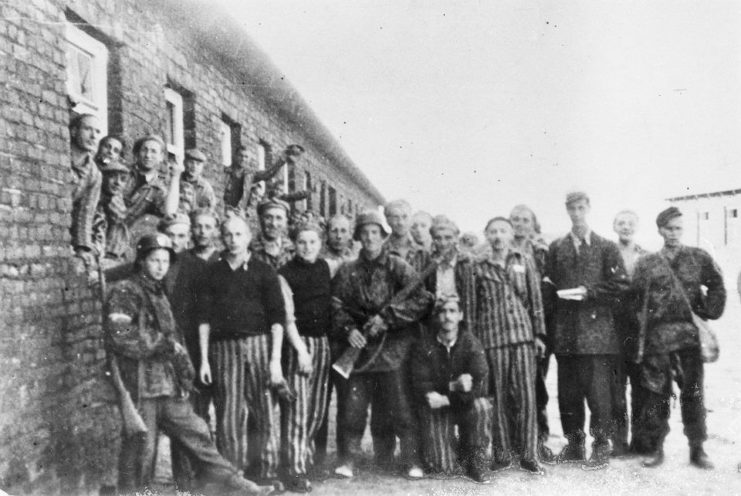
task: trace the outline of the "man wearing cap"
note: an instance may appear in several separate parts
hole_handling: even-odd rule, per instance
[[[240,146],[235,154],[232,166],[224,168],[226,176],[224,194],[224,204],[227,209],[241,210],[245,216],[250,217],[255,208],[261,200],[261,196],[257,190],[261,184],[264,192],[264,185],[263,181],[267,181],[277,174],[286,163],[293,164],[305,150],[299,145],[289,145],[277,158],[273,165],[263,170],[259,170],[251,166],[249,149],[245,146]]]
[[[538,435],[538,456],[542,462],[552,463],[555,457],[552,451],[546,444],[550,434],[547,407],[549,397],[545,381],[549,366],[552,347],[550,336],[553,326],[553,303],[556,295],[552,285],[541,282],[540,286],[543,302],[546,331],[546,350],[543,357],[536,358],[536,392]],[[534,260],[539,279],[542,281],[548,250],[548,245],[540,235],[541,229],[534,211],[526,205],[521,204],[515,206],[510,213],[509,219],[512,224],[514,231],[513,247],[520,252],[529,256]]]
[[[399,199],[387,203],[384,208],[384,213],[388,224],[391,229],[391,233],[386,242],[387,248],[390,253],[398,256],[410,264],[418,273],[428,264],[429,258],[425,250],[415,242],[410,232],[412,209],[411,205],[405,200]]]
[[[590,230],[587,220],[591,205],[588,196],[582,192],[567,194],[566,209],[572,223],[572,228],[569,234],[554,241],[550,246],[544,275],[559,293],[555,303],[555,324],[553,332],[553,350],[558,362],[558,393],[562,427],[568,443],[558,456],[558,462],[581,462],[585,461],[584,404],[585,398],[590,408],[590,431],[595,440],[589,462],[582,466],[591,470],[606,467],[609,462],[610,446],[609,442],[614,426],[612,408],[613,373],[620,350],[613,314],[619,299],[629,287],[628,277],[619,251],[615,243],[599,236]]]
[[[281,365],[283,325],[286,319],[285,306],[278,276],[273,268],[249,252],[251,233],[245,219],[238,216],[230,216],[221,225],[222,240],[226,249],[218,261],[210,265],[198,296],[198,307],[200,363],[200,380],[206,384],[214,383],[214,400],[217,418],[217,444],[221,453],[239,468],[247,468],[247,424],[251,417],[255,423],[257,433],[252,446],[259,457],[258,466],[248,467],[262,479],[271,482],[276,481],[279,458],[280,430],[280,419],[276,394],[272,390],[285,382]]]
[[[487,257],[478,261],[475,266],[476,315],[474,332],[484,347],[489,368],[489,391],[493,399],[493,470],[509,468],[518,457],[520,469],[540,476],[544,471],[537,459],[538,435],[535,391],[536,357],[542,357],[545,351],[545,327],[539,277],[532,258],[512,248],[513,230],[511,222],[506,217],[494,217],[486,225],[485,234],[491,248]]]
[[[418,458],[414,417],[410,407],[406,378],[402,372],[402,362],[406,359],[413,336],[414,324],[426,313],[432,297],[421,286],[421,282],[414,270],[408,263],[384,249],[384,243],[389,234],[380,213],[371,210],[357,217],[354,236],[362,245],[358,259],[342,266],[333,281],[333,328],[336,336],[344,336],[348,345],[361,351],[356,367],[348,379],[348,395],[339,428],[343,430],[344,456],[334,473],[342,477],[353,477],[354,465],[361,453],[361,442],[365,428],[368,405],[372,405],[373,415],[391,420],[394,435],[400,437],[402,462],[406,467],[408,476],[418,478],[423,475]],[[376,451],[376,462],[388,464],[390,460],[377,457],[388,457],[389,453]],[[410,288],[399,301],[394,301],[394,295],[408,287]]]
[[[287,236],[287,222],[290,209],[289,204],[279,199],[275,198],[261,202],[258,208],[258,216],[260,221],[261,233],[252,243],[250,247],[252,254],[258,259],[268,264],[277,270],[293,258],[295,251],[294,245]]]
[[[104,256],[105,265],[116,265],[131,259],[130,253],[132,244],[130,233],[125,221],[127,209],[124,198],[125,191],[131,174],[129,168],[119,160],[114,158],[99,168],[103,177],[102,189],[95,216],[94,233],[100,252]]]
[[[427,290],[437,298],[444,296],[458,296],[462,318],[467,330],[473,332],[476,312],[475,307],[476,302],[474,266],[473,261],[468,255],[458,251],[457,241],[460,233],[458,226],[451,220],[442,214],[433,218],[429,230],[432,240],[432,256],[430,261],[437,264],[437,268],[426,277],[424,283]]]
[[[615,322],[619,337],[620,351],[615,378],[615,389],[613,397],[613,412],[615,424],[613,439],[612,456],[623,456],[631,453],[646,454],[649,449],[641,431],[642,425],[637,421],[643,402],[640,385],[640,368],[635,362],[637,350],[636,346],[639,324],[633,308],[633,301],[625,294],[615,312]],[[648,253],[635,242],[634,238],[638,222],[638,215],[630,210],[624,210],[617,213],[613,222],[613,230],[618,236],[618,245],[629,279],[632,279],[638,258]],[[626,386],[629,378],[631,386],[631,414],[629,418],[626,397]],[[630,425],[631,440],[628,444],[628,429]]]
[[[96,209],[99,201],[102,182],[102,176],[94,162],[93,155],[96,151],[100,132],[98,120],[93,114],[81,114],[72,119],[69,126],[71,153],[70,181],[72,197],[72,221],[70,231],[75,254],[83,260],[88,268],[93,267],[95,257],[97,253],[93,236],[93,227]]]
[[[469,331],[458,326],[464,317],[457,296],[441,295],[437,299],[433,312],[433,332],[425,335],[413,347],[411,360],[412,386],[425,440],[425,462],[431,471],[451,475],[459,472],[459,460],[473,480],[482,483],[490,482],[486,460],[486,452],[490,441],[491,403],[484,396],[488,368],[483,347],[477,338]],[[460,442],[456,442],[455,429],[458,425]]]
[[[119,491],[129,493],[151,487],[154,475],[155,445],[160,428],[185,450],[191,458],[198,461],[200,483],[219,483],[222,491],[252,494],[268,494],[272,489],[260,487],[238,475],[236,469],[219,454],[211,440],[207,424],[194,413],[187,397],[192,385],[194,370],[187,353],[179,340],[177,324],[163,286],[163,280],[175,255],[169,237],[160,233],[144,236],[137,244],[136,271],[129,278],[114,285],[107,297],[104,322],[106,351],[112,356],[112,370],[119,373],[125,389],[136,405],[136,412],[147,431],[140,433],[124,433],[119,460]]]
[[[680,242],[683,230],[682,213],[675,207],[669,207],[658,215],[656,222],[659,233],[665,241],[661,251],[641,257],[636,264],[631,290],[636,298],[635,309],[641,321],[637,359],[640,366],[640,385],[644,399],[638,421],[653,453],[644,463],[646,467],[656,467],[664,461],[663,442],[669,431],[668,423],[672,390],[672,376],[679,382],[682,420],[690,449],[690,463],[698,468],[711,469],[713,465],[704,451],[703,444],[706,439],[706,411],[704,403],[704,367],[701,353],[699,331],[694,322],[693,313],[700,319],[718,319],[723,313],[726,300],[726,292],[721,271],[710,255],[700,248],[685,246]]]
[[[130,228],[141,220],[145,215],[152,215],[159,218],[174,214],[178,209],[181,175],[184,167],[176,162],[170,163],[171,175],[169,184],[160,170],[164,157],[165,145],[161,137],[152,134],[139,139],[135,143],[133,147],[133,153],[135,161],[125,196],[127,210],[126,223]],[[145,219],[139,230],[145,230],[151,227],[152,222]]]
[[[185,151],[184,170],[180,184],[180,197],[179,202],[180,210],[186,212],[190,212],[199,208],[213,209],[216,205],[215,195],[212,186],[209,181],[203,177],[203,170],[207,160],[205,154],[197,148],[192,148]]]

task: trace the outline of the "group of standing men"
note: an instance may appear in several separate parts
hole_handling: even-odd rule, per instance
[[[151,484],[158,429],[172,437],[174,474],[180,486],[214,481],[234,490],[266,493],[279,486],[303,493],[311,489],[310,478],[322,476],[327,444],[327,414],[332,387],[337,396],[337,477],[352,478],[357,470],[369,406],[376,464],[391,469],[398,437],[405,476],[419,479],[425,472],[466,473],[478,483],[491,482],[491,472],[516,466],[532,474],[545,474],[541,463],[580,462],[586,470],[604,468],[612,455],[647,454],[646,467],[663,462],[663,440],[667,433],[672,380],[681,386],[682,415],[694,466],[712,468],[702,446],[706,437],[700,340],[692,315],[711,320],[722,315],[726,293],[720,271],[706,252],[681,245],[681,212],[672,207],[659,214],[656,224],[665,243],[660,253],[645,254],[632,242],[638,218],[631,211],[620,212],[614,222],[619,244],[592,233],[586,220],[591,204],[585,193],[570,193],[565,200],[572,231],[547,246],[541,238],[536,216],[527,206],[516,206],[508,217],[493,217],[485,227],[486,246],[472,251],[459,248],[459,228],[448,217],[417,213],[402,199],[385,205],[385,218],[375,211],[360,213],[354,222],[339,214],[323,225],[309,214],[287,229],[292,207],[279,195],[269,195],[254,206],[261,228],[254,240],[247,217],[252,200],[244,198],[262,178],[250,169],[227,171],[224,222],[214,213],[213,190],[201,175],[205,155],[195,149],[186,153],[186,167],[173,166],[169,185],[151,173],[162,160],[163,145],[157,137],[145,137],[135,145],[136,164],[131,169],[113,154],[96,165],[86,116],[71,126],[75,178],[73,236],[76,251],[85,260],[93,253],[109,252],[110,240],[93,244],[95,210],[87,204],[105,176],[98,212],[110,227],[112,222],[130,239],[128,220],[147,212],[158,216],[158,233],[148,232],[138,240],[133,271],[105,296],[106,346],[146,429],[124,437],[120,465],[120,489],[131,490]],[[558,361],[558,403],[567,446],[555,456],[545,444],[549,435],[545,378],[551,353]],[[330,363],[349,352],[357,357],[348,371],[330,372]],[[587,460],[585,446],[585,399],[591,414],[592,452]],[[211,400],[217,413],[215,445],[206,423]],[[632,410],[628,416],[625,396],[628,377],[632,388]],[[224,250],[219,253],[215,237],[219,229]],[[238,469],[258,480],[258,485],[242,478]],[[282,162],[298,156],[289,146]],[[102,143],[97,157],[107,157]]]

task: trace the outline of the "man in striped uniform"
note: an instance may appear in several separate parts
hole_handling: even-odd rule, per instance
[[[495,217],[486,225],[485,234],[491,246],[489,256],[478,262],[476,268],[477,315],[475,332],[485,348],[490,371],[489,386],[493,399],[494,414],[493,431],[493,470],[508,468],[517,455],[521,469],[540,476],[545,473],[537,458],[538,431],[536,417],[535,378],[535,358],[542,356],[545,351],[545,328],[539,278],[532,259],[512,249],[513,229],[508,218]]]
[[[326,415],[330,361],[330,351],[327,335],[331,325],[331,282],[329,266],[325,260],[318,258],[322,243],[323,229],[314,221],[295,226],[292,236],[297,249],[297,256],[281,268],[280,274],[288,284],[288,292],[285,296],[287,311],[286,338],[290,346],[286,347],[284,359],[286,377],[289,388],[295,393],[295,401],[281,401],[282,430],[282,459],[286,473],[286,489],[297,492],[307,492],[312,489],[306,474],[313,461],[314,439]]]
[[[236,466],[243,468],[247,465],[247,420],[252,416],[256,422],[257,435],[254,440],[259,456],[259,467],[254,467],[262,480],[274,482],[277,477],[279,440],[280,435],[278,404],[272,389],[284,383],[281,360],[285,308],[278,275],[271,267],[250,254],[248,250],[251,234],[246,221],[238,216],[232,216],[221,225],[222,239],[226,249],[221,258],[211,266],[198,299],[199,336],[201,355],[200,378],[204,384],[214,383],[214,400],[217,418],[217,444],[221,453]]]
[[[544,310],[547,338],[546,342],[546,350],[543,356],[537,358],[536,377],[536,392],[538,435],[538,456],[541,462],[548,463],[555,463],[555,456],[550,448],[546,444],[550,434],[547,407],[549,397],[545,381],[549,367],[551,352],[550,334],[553,323],[553,314],[551,310],[555,296],[553,286],[544,282],[543,277],[548,251],[548,246],[541,236],[541,229],[535,214],[528,206],[520,204],[513,207],[509,217],[514,229],[514,236],[513,247],[523,253],[532,257],[540,279]]]
[[[425,439],[425,463],[430,470],[451,475],[459,472],[461,462],[472,479],[480,483],[487,483],[491,481],[486,468],[486,452],[490,443],[491,403],[484,397],[488,366],[482,345],[470,331],[458,328],[463,316],[457,296],[442,296],[437,299],[434,311],[434,327],[436,332],[428,334],[418,341],[413,349],[411,361],[412,385]],[[455,429],[458,425],[460,442],[456,442]]]

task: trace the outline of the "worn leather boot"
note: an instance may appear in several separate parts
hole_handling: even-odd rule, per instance
[[[701,445],[690,446],[690,463],[694,466],[702,469],[709,470],[714,468],[714,464],[710,460],[708,456]]]
[[[609,465],[609,461],[611,449],[609,444],[606,440],[599,442],[595,441],[592,446],[592,452],[589,459],[586,463],[582,464],[582,468],[585,470],[599,470],[605,468]]]
[[[567,445],[564,447],[556,458],[556,463],[577,463],[585,461],[586,458],[585,451],[584,439],[569,438]]]

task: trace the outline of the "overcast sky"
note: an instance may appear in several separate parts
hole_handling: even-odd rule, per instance
[[[465,230],[480,232],[489,217],[508,213],[514,203],[527,203],[535,209],[547,233],[560,234],[570,227],[563,206],[564,195],[575,188],[587,191],[592,198],[592,228],[612,238],[611,219],[619,209],[634,208],[643,219],[639,240],[650,246],[657,243],[653,220],[666,197],[741,187],[741,28],[741,5],[737,2],[559,2],[423,1],[270,1],[220,0],[285,74],[358,165],[388,199],[406,197],[415,208],[449,215]]]

